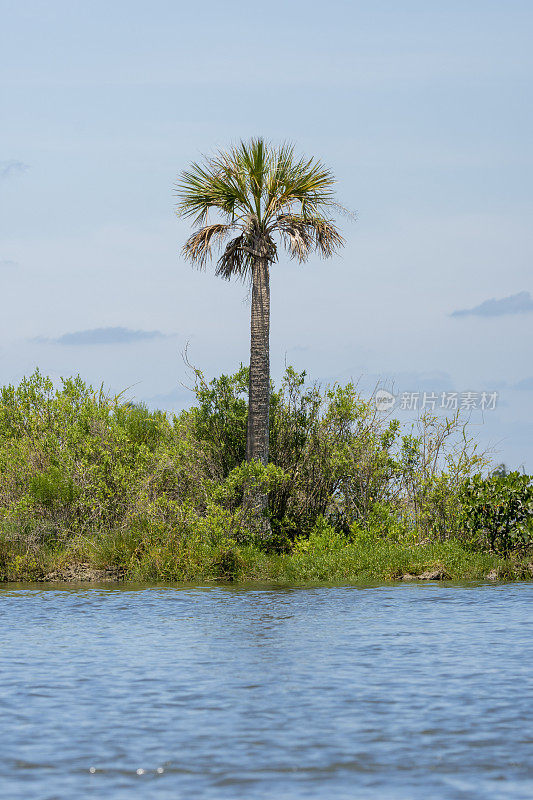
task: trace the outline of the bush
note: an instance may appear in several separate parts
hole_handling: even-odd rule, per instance
[[[524,551],[531,545],[531,481],[515,472],[484,479],[478,475],[484,463],[457,416],[446,421],[426,414],[411,432],[401,432],[398,421],[388,419],[377,411],[375,404],[360,397],[353,384],[321,387],[307,384],[305,374],[288,368],[279,389],[272,387],[270,425],[270,464],[245,463],[248,369],[242,368],[235,374],[207,382],[196,369],[196,405],[173,417],[92,389],[78,377],[64,380],[59,388],[39,373],[0,391],[0,540],[5,552],[29,559],[42,547],[82,551],[106,564],[124,564],[136,574],[186,580],[200,571],[207,579],[215,575],[238,575],[247,552],[276,551],[280,554],[336,553],[348,544],[369,549],[384,541],[411,544],[456,538],[499,552]],[[273,536],[268,545],[260,540],[243,501],[252,487],[269,494],[269,513]]]
[[[533,483],[531,477],[515,471],[508,473],[504,470],[499,470],[487,479],[478,474],[466,481],[461,495],[462,511],[461,520],[468,537],[482,546],[487,545],[494,552],[506,555],[512,551],[525,553],[533,544]]]
[[[64,474],[60,468],[53,465],[30,478],[29,485],[30,496],[38,503],[47,508],[53,508],[56,506],[68,506],[73,502],[78,493],[71,477]]]

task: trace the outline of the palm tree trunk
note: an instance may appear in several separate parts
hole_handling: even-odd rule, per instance
[[[264,465],[268,462],[269,428],[270,375],[269,356],[270,298],[269,275],[269,264],[267,258],[257,258],[253,268],[252,283],[250,363],[249,386],[249,402],[247,432],[247,448],[246,457],[248,461],[255,459],[261,461]]]
[[[268,461],[269,439],[270,368],[269,361],[270,296],[269,277],[269,258],[259,256],[255,261],[252,274],[251,330],[248,418],[247,425],[247,440],[246,457],[247,461],[257,460],[266,465]],[[270,525],[266,516],[268,501],[267,494],[256,490],[249,492],[245,498],[245,505],[250,513],[252,526],[265,538],[269,538],[271,534]]]

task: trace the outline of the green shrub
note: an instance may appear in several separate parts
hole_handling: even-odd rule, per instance
[[[301,536],[296,539],[292,548],[292,552],[296,554],[310,554],[327,553],[341,549],[350,544],[350,538],[330,525],[323,517],[319,517],[308,536]]]
[[[150,412],[144,404],[137,404],[127,403],[115,407],[113,413],[114,421],[123,428],[131,442],[137,445],[143,445],[153,452],[168,435],[170,428],[166,415],[161,411]]]
[[[49,468],[30,477],[29,486],[30,494],[36,503],[40,503],[45,507],[52,508],[58,505],[68,505],[72,503],[78,495],[78,491],[71,476],[67,475],[58,467],[54,466],[50,466]]]
[[[214,462],[217,466],[219,477],[224,478],[245,460],[246,447],[248,368],[242,367],[233,377],[224,375],[207,383],[202,373],[198,370],[194,370],[196,379],[195,388],[197,406],[191,410],[191,420],[194,438],[208,449]]]
[[[476,475],[465,482],[461,498],[462,506],[462,515],[461,520],[468,537],[482,545],[487,544],[492,551],[506,555],[512,551],[525,552],[533,545],[533,483],[531,477],[515,471],[510,473],[500,472],[486,478]]]
[[[306,383],[305,375],[289,367],[278,390],[272,387],[270,423],[270,464],[245,463],[248,369],[207,382],[196,370],[196,405],[172,417],[91,388],[78,377],[63,380],[58,387],[39,373],[0,390],[0,534],[6,554],[12,549],[21,564],[41,547],[82,549],[89,561],[126,567],[131,575],[179,580],[243,575],[248,568],[239,559],[256,563],[260,552],[269,557],[324,558],[324,570],[348,544],[359,549],[381,548],[384,541],[413,546],[456,537],[478,548],[491,548],[499,552],[526,551],[531,544],[530,508],[531,486],[523,476],[501,474],[498,479],[470,479],[484,464],[457,416],[447,421],[426,414],[413,431],[401,431],[399,423],[380,414],[373,403],[360,397],[353,384],[320,387]],[[259,535],[245,500],[255,490],[269,494],[269,514],[273,537],[266,543]]]

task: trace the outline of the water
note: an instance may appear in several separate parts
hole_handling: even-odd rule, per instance
[[[98,797],[114,800],[255,799],[343,798],[401,799],[532,798],[532,750],[530,605],[533,583],[500,585],[406,585],[296,589],[194,588],[63,588],[7,587],[0,589],[0,796],[6,800],[81,800]]]

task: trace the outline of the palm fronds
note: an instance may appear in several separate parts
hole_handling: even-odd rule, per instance
[[[201,268],[203,268],[212,255],[212,249],[213,245],[220,245],[229,234],[233,226],[225,224],[217,224],[207,225],[194,232],[186,242],[183,248],[184,257],[190,260]]]
[[[240,230],[240,234],[229,242],[217,264],[217,274],[227,278],[234,274],[244,277],[250,274],[251,260],[261,249],[257,244],[262,242],[263,252],[269,252],[272,260],[276,259],[276,246],[271,237],[277,233],[293,258],[304,262],[314,248],[324,257],[329,257],[345,242],[331,218],[339,208],[334,199],[333,187],[335,182],[332,172],[317,159],[297,157],[291,144],[274,147],[261,138],[254,138],[247,142],[243,142],[191,166],[181,174],[176,187],[178,198],[177,215],[193,219],[199,228],[189,239],[184,248],[184,255],[200,266],[204,266],[215,244],[221,245],[232,229]],[[210,213],[218,214],[223,221],[213,224],[208,222]]]
[[[215,274],[228,280],[233,276],[237,276],[244,280],[251,273],[252,263],[251,255],[246,245],[246,239],[245,234],[241,234],[230,241],[227,245],[224,251],[218,260]]]
[[[247,224],[242,233],[229,242],[217,263],[216,274],[221,277],[228,279],[235,275],[244,280],[252,277],[253,263],[260,259],[266,260],[269,264],[277,261],[277,248],[270,235],[262,230],[257,223],[257,219],[252,215],[248,220]]]
[[[317,218],[312,221],[315,238],[315,248],[323,258],[331,257],[337,250],[344,246],[345,241],[338,229],[331,221]]]
[[[343,246],[344,240],[336,227],[331,221],[318,217],[308,217],[286,214],[278,217],[273,228],[278,230],[289,252],[290,256],[302,262],[306,260],[311,250],[316,249],[322,257],[326,258],[332,256],[336,250]]]
[[[178,215],[186,217],[193,217],[195,224],[203,225],[207,220],[210,209],[216,209],[229,219],[233,218],[239,209],[251,212],[255,209],[249,204],[246,187],[242,181],[242,176],[232,170],[231,165],[225,162],[224,154],[220,154],[217,158],[211,160],[204,166],[197,163],[192,164],[190,170],[182,172],[176,189],[179,199],[177,211]]]

